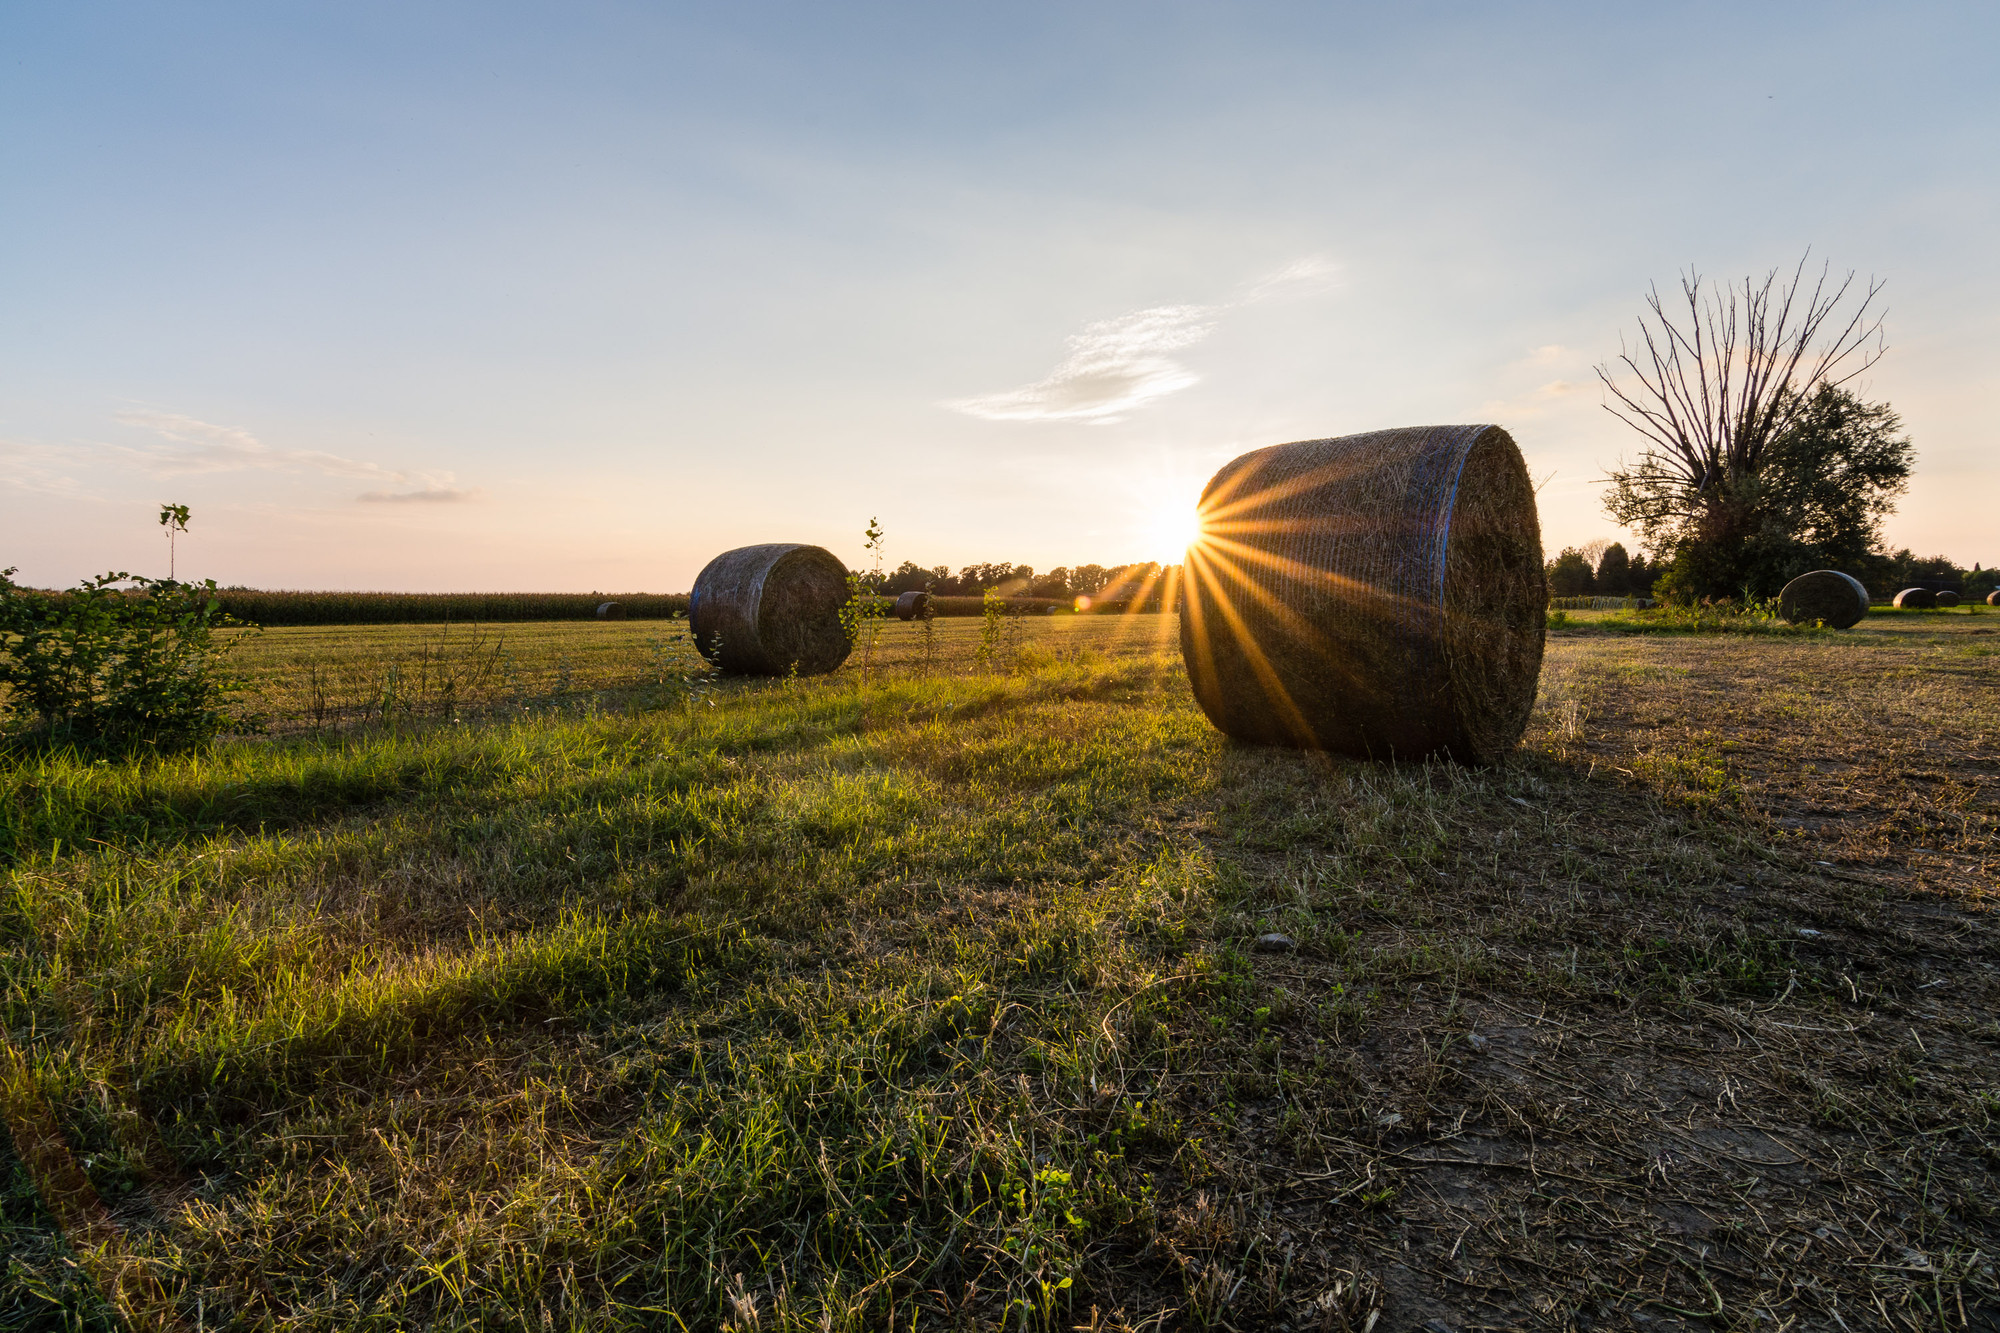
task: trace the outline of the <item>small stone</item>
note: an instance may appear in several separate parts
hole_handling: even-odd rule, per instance
[[[1287,935],[1273,932],[1260,935],[1255,942],[1256,951],[1266,953],[1290,952],[1297,948],[1296,941]]]
[[[1477,1033],[1469,1033],[1466,1040],[1469,1046],[1476,1051],[1485,1051],[1491,1044],[1489,1039]]]

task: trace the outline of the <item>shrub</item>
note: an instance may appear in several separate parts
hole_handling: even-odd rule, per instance
[[[213,581],[192,584],[112,573],[86,580],[65,594],[23,588],[11,581],[12,567],[0,572],[0,684],[6,688],[5,711],[15,731],[53,743],[100,751],[124,751],[144,747],[186,750],[242,723],[224,705],[239,683],[223,669],[228,645],[216,643],[213,630],[237,623],[222,613]]]

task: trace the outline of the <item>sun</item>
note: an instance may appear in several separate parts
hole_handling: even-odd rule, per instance
[[[1180,564],[1183,560],[1187,549],[1200,536],[1201,528],[1199,517],[1194,507],[1185,501],[1156,507],[1146,525],[1146,545],[1152,559],[1162,564]]]

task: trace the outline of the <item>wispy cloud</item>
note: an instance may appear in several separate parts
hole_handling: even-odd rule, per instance
[[[1540,416],[1567,400],[1589,392],[1595,385],[1555,379],[1525,393],[1504,399],[1489,400],[1481,408],[1481,415],[1502,425],[1508,420]]]
[[[413,491],[395,492],[380,490],[363,493],[356,498],[362,503],[456,503],[477,499],[484,492],[476,489],[457,489],[446,487],[429,487]]]
[[[155,432],[162,441],[141,446],[112,445],[110,449],[154,476],[164,478],[257,470],[274,470],[376,482],[383,487],[355,497],[361,502],[452,502],[475,498],[481,492],[456,488],[451,472],[398,469],[318,450],[272,448],[244,429],[211,423],[173,413],[134,410],[117,413],[115,419],[122,424]],[[416,487],[402,492],[391,487]]]
[[[1328,290],[1337,282],[1340,270],[1338,265],[1322,257],[1309,256],[1246,284],[1230,304],[1245,305],[1270,300],[1305,296]]]
[[[166,442],[142,447],[113,446],[155,475],[166,477],[260,469],[318,472],[330,476],[408,483],[414,474],[317,450],[272,449],[241,428],[213,424],[182,415],[153,411],[124,411],[114,416],[121,424],[152,430]]]
[[[0,439],[0,488],[29,493],[57,495],[82,495],[84,491],[74,476],[69,475],[68,466],[76,461],[76,451],[37,443]]]
[[[1066,339],[1068,354],[1047,377],[1012,390],[942,403],[947,409],[994,421],[1111,421],[1123,413],[1198,383],[1200,376],[1172,355],[1207,338],[1224,312],[1237,307],[1326,288],[1338,270],[1325,260],[1309,257],[1246,285],[1230,301],[1212,305],[1172,305],[1152,307],[1088,325]]]
[[[990,420],[1053,420],[1106,418],[1193,385],[1200,377],[1167,354],[1200,342],[1211,330],[1214,307],[1185,305],[1156,307],[1091,324],[1066,340],[1070,354],[1046,378],[1010,391],[949,402],[948,408]]]

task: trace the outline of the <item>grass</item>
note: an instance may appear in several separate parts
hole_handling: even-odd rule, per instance
[[[1772,605],[1750,607],[1665,605],[1642,609],[1588,608],[1551,610],[1548,616],[1549,629],[1590,628],[1601,632],[1686,634],[1703,633],[1803,636],[1836,634],[1861,636],[1863,641],[1882,632],[1901,633],[1953,630],[1956,620],[1937,620],[1938,616],[1977,619],[1996,615],[1995,608],[1977,605],[1919,611],[1885,606],[1872,606],[1866,618],[1851,630],[1837,631],[1818,623],[1793,625],[1778,617]],[[1554,599],[1566,605],[1594,599]]]
[[[872,680],[717,681],[660,625],[523,625],[481,640],[409,629],[266,631],[239,652],[275,730],[196,757],[127,765],[19,755],[0,775],[5,1103],[16,1152],[5,1164],[0,1324],[23,1327],[662,1328],[1615,1327],[1983,1328],[2000,1317],[1992,1179],[2000,1154],[1994,846],[2000,722],[1977,616],[1793,636],[1622,635],[1577,612],[1552,641],[1524,751],[1502,770],[1370,765],[1229,745],[1191,704],[1166,616],[1033,618],[1008,627],[994,671],[974,670],[980,624],[887,625]],[[313,668],[353,690],[314,714]],[[407,707],[369,704],[394,668]]]

